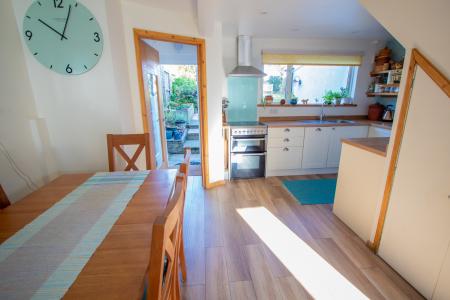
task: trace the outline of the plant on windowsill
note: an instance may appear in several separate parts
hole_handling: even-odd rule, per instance
[[[322,102],[326,105],[332,105],[333,103],[334,98],[335,100],[335,93],[331,90],[327,90],[329,91],[326,91],[324,96],[322,96],[322,97],[324,101]]]
[[[349,94],[348,89],[341,87],[339,91],[334,92],[335,104],[337,105],[341,105],[342,103],[342,99],[344,99],[349,98]]]
[[[290,104],[292,105],[296,105],[298,101],[298,97],[292,97],[290,100]]]

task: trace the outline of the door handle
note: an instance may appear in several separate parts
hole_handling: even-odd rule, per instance
[[[286,152],[287,151],[289,151],[289,148],[286,147],[282,150]]]
[[[288,128],[284,129],[284,132],[290,132],[290,130],[291,129]]]
[[[319,128],[314,129],[317,131],[323,131],[321,130],[323,129]]]
[[[288,138],[286,138],[285,137],[284,142],[289,142],[291,140]]]

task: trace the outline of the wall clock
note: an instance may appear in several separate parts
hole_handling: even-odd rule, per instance
[[[83,5],[79,2],[74,0],[39,0],[32,3],[25,14],[23,22],[23,36],[28,47],[34,57],[42,64],[52,70],[61,74],[74,75],[85,73],[94,67],[100,59],[103,48],[103,37],[101,29],[93,14]]]

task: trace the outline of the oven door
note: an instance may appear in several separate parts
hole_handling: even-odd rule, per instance
[[[253,136],[249,137],[232,137],[231,139],[230,152],[233,153],[252,153],[265,152],[266,150],[266,137],[264,136]]]
[[[250,178],[265,177],[265,173],[266,153],[232,153],[230,158],[231,162],[231,171],[230,178],[234,179],[237,178]]]

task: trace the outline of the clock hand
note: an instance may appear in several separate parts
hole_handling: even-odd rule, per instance
[[[61,36],[61,39],[67,39],[67,37],[66,37],[62,34],[46,23],[40,19],[37,20],[49,28],[53,31],[57,33],[57,34]]]
[[[69,5],[68,15],[67,16],[64,27],[63,32],[61,38],[62,41],[67,27],[67,26],[71,11],[71,5]]]

